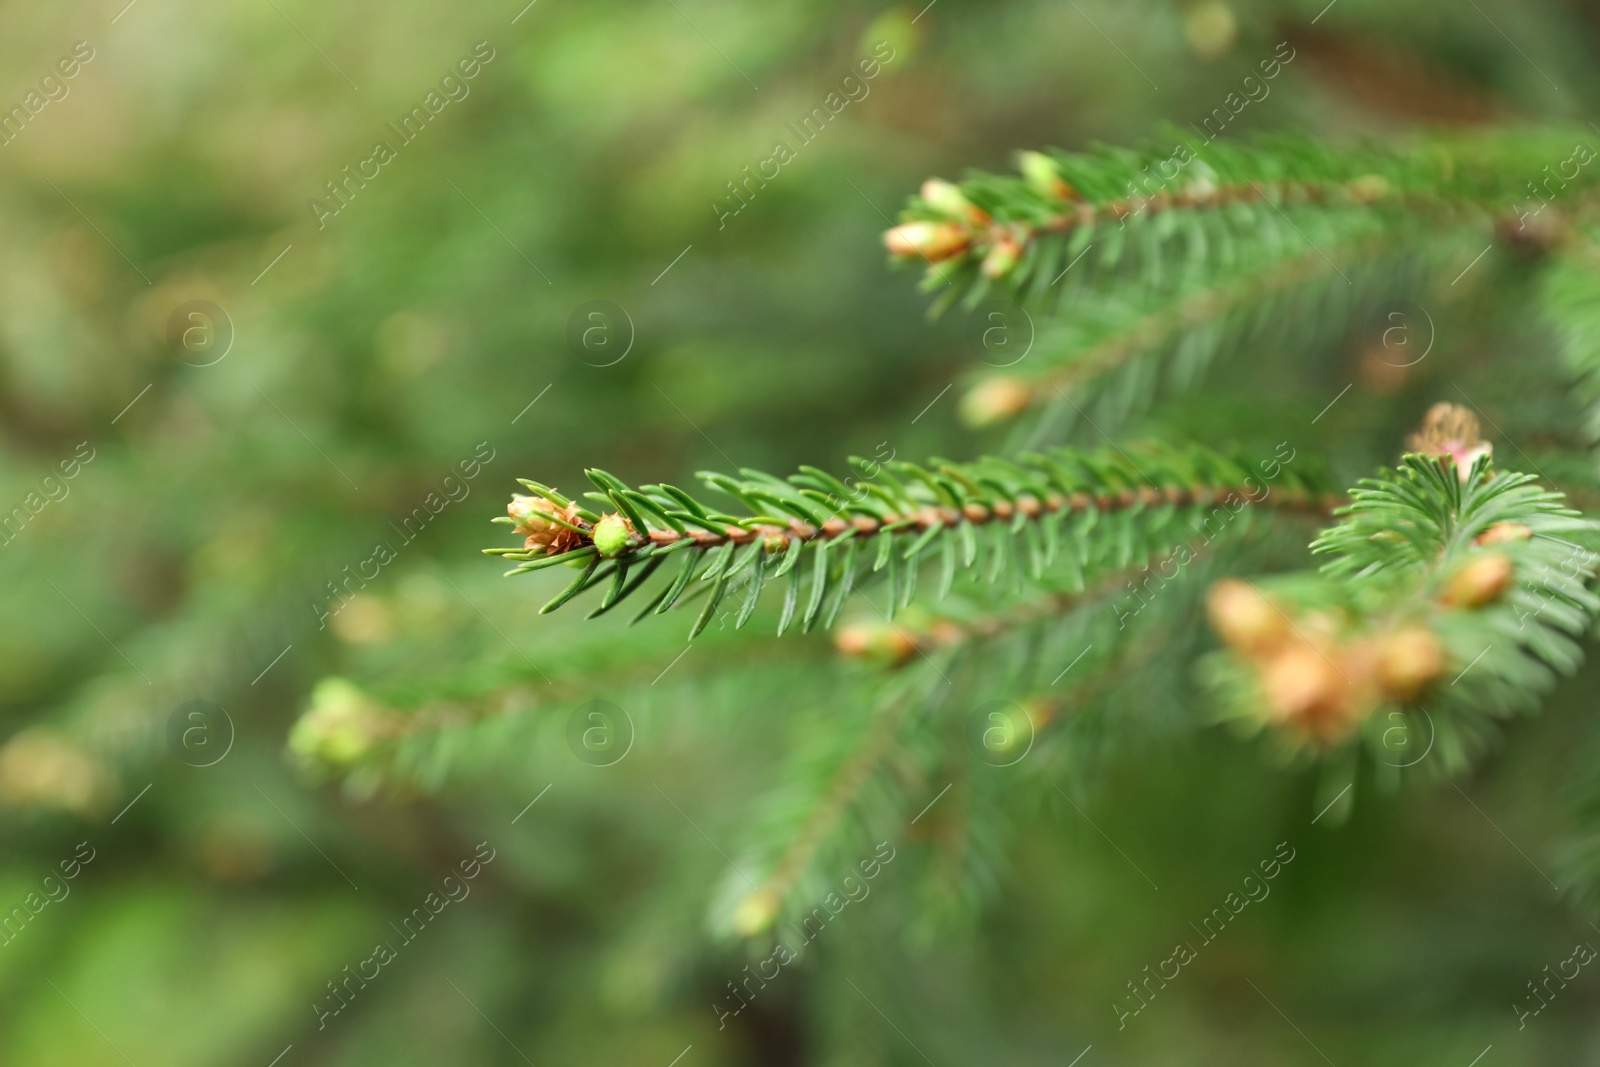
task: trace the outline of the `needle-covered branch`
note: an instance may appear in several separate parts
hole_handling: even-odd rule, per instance
[[[1378,715],[1383,710],[1430,712],[1425,730],[1448,765],[1458,765],[1469,743],[1482,739],[1491,718],[1530,709],[1559,676],[1573,674],[1583,659],[1578,639],[1592,626],[1600,601],[1587,585],[1596,573],[1595,524],[1564,505],[1562,494],[1542,488],[1533,475],[1494,470],[1485,451],[1471,459],[1452,454],[1413,454],[1354,489],[1342,521],[1315,540],[1312,551],[1332,558],[1318,571],[1256,582],[1224,581],[1213,588],[1209,606],[1214,625],[1229,648],[1211,672],[1235,715],[1280,727],[1293,737],[1321,744],[1337,744],[1363,731],[1380,747],[1395,724]]]
[[[1079,278],[1116,270],[1129,285],[1160,286],[1179,275],[1224,268],[1238,257],[1254,258],[1274,248],[1313,249],[1344,243],[1363,232],[1419,238],[1466,229],[1495,237],[1498,224],[1522,221],[1514,205],[1529,201],[1528,160],[1534,158],[1574,164],[1561,183],[1568,214],[1581,214],[1587,203],[1578,193],[1594,185],[1588,131],[1540,130],[1436,138],[1407,149],[1333,145],[1301,137],[1279,136],[1235,144],[1174,133],[1168,147],[1021,154],[1019,178],[977,174],[958,184],[930,180],[885,239],[892,254],[907,261],[928,263],[927,288],[942,290],[938,307],[947,307],[965,293],[970,303],[995,290],[1026,300],[1056,299],[1065,269],[1093,250],[1091,262],[1073,268]],[[1514,241],[1545,238],[1567,226],[1553,214],[1532,231],[1502,227],[1498,235]]]
[[[504,520],[525,537],[521,547],[485,550],[518,562],[511,575],[565,563],[582,567],[581,573],[542,610],[553,610],[585,590],[610,581],[593,615],[607,611],[639,592],[671,555],[680,555],[676,578],[662,585],[640,614],[664,612],[702,593],[709,593],[692,632],[698,635],[732,590],[742,594],[735,626],[748,622],[766,581],[787,579],[778,627],[831,625],[851,591],[879,577],[889,589],[880,611],[889,618],[911,601],[924,560],[936,561],[935,595],[946,596],[959,571],[978,573],[991,584],[1004,576],[1036,582],[1058,566],[1069,584],[1080,584],[1086,564],[1105,557],[1122,566],[1169,542],[1168,528],[1181,521],[1212,536],[1231,527],[1240,511],[1253,504],[1271,510],[1323,511],[1330,503],[1300,468],[1291,469],[1293,449],[1251,464],[1205,450],[1144,447],[1096,452],[1058,449],[1010,460],[991,457],[968,463],[851,460],[854,473],[847,482],[811,466],[785,480],[747,469],[737,478],[717,473],[701,474],[706,485],[742,504],[749,514],[728,514],[671,485],[630,487],[604,471],[588,472],[599,491],[585,494],[599,512],[537,482],[523,481],[536,495],[515,497]]]
[[[1053,319],[1037,324],[1038,335],[1024,359],[1000,368],[979,365],[968,377],[960,414],[969,425],[982,426],[1038,409],[1052,426],[1088,413],[1097,426],[1117,426],[1161,395],[1192,387],[1218,358],[1289,351],[1313,353],[1331,337],[1339,337],[1358,308],[1381,305],[1399,293],[1413,292],[1431,267],[1465,247],[1458,235],[1425,242],[1402,239],[1386,232],[1346,233],[1322,250],[1278,246],[1257,257],[1236,260],[1163,287],[1113,288],[1107,293],[1081,293]]]

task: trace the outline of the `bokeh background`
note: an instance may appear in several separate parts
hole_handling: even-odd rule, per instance
[[[0,150],[0,508],[28,508],[0,548],[0,910],[23,904],[65,860],[94,858],[0,948],[0,1062],[19,1065],[768,1064],[1052,1063],[1218,1064],[1442,1064],[1600,1063],[1600,978],[1575,981],[1525,1030],[1511,1007],[1530,981],[1600,934],[1562,879],[1554,768],[1579,766],[1593,677],[1571,682],[1465,795],[1448,785],[1365,794],[1342,824],[1316,824],[1316,770],[1275,765],[1222,731],[1176,730],[1107,750],[1088,812],[1016,804],[1003,840],[970,855],[988,889],[979,903],[929,921],[904,862],[725,1029],[714,1007],[751,958],[712,919],[735,845],[786,754],[843,713],[827,637],[740,644],[715,629],[684,655],[681,622],[629,631],[536,612],[554,578],[505,579],[483,548],[518,474],[567,488],[596,464],[636,482],[688,479],[699,468],[829,466],[890,440],[900,456],[972,456],[999,441],[961,428],[947,387],[974,358],[957,317],[930,323],[912,275],[888,270],[879,235],[924,177],[1010,167],[1017,148],[1137,142],[1201,118],[1284,40],[1297,58],[1228,133],[1300,127],[1331,139],[1596,114],[1600,16],[1590,4],[1552,0],[941,1],[897,7],[809,0],[483,3],[99,0],[89,5],[0,5],[0,106],[22,105],[64,57],[89,54]],[[287,745],[295,721],[318,704],[506,722],[450,751],[418,753],[405,776],[318,774]],[[1296,854],[1272,887],[1119,1037],[1111,1003],[1282,841]],[[343,1012],[318,1024],[328,988],[484,841],[496,858]],[[851,104],[731,218],[729,188],[881,42],[894,56]],[[603,769],[577,761],[540,701],[612,696],[626,682],[638,735],[626,759]],[[456,66],[476,55],[477,75],[332,216],[309,207]],[[1332,419],[1310,443],[1338,471],[1364,471],[1397,446],[1341,438]],[[614,305],[604,358],[569,341],[574,312],[600,299]],[[372,561],[379,542],[396,552],[335,616],[329,586]],[[1224,395],[1180,418],[1240,421]],[[406,537],[397,527],[433,494],[448,498]]]

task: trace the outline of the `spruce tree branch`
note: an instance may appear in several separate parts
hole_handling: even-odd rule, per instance
[[[736,626],[743,626],[766,579],[788,579],[780,633],[797,618],[803,627],[829,626],[852,589],[881,572],[892,588],[888,617],[911,601],[923,559],[939,559],[938,596],[947,592],[959,568],[969,570],[979,556],[980,534],[987,542],[989,582],[1022,563],[1035,583],[1058,556],[1080,568],[1090,549],[1082,539],[1095,521],[1112,522],[1132,544],[1153,536],[1178,513],[1207,511],[1227,502],[1255,501],[1285,511],[1324,511],[1332,501],[1293,477],[1264,493],[1247,465],[1205,450],[1137,449],[1139,458],[1116,446],[1107,451],[1053,450],[1012,461],[991,457],[967,464],[853,461],[861,478],[852,486],[810,466],[785,481],[751,470],[740,479],[707,472],[703,480],[757,513],[743,516],[724,514],[673,486],[628,487],[603,470],[589,475],[606,492],[587,496],[620,509],[603,515],[584,509],[550,487],[524,480],[540,497],[516,497],[503,520],[525,536],[523,547],[486,550],[518,562],[511,575],[568,561],[584,569],[544,610],[549,611],[608,578],[612,583],[594,613],[606,612],[642,588],[667,555],[683,555],[676,574],[644,611],[661,613],[700,591],[710,591],[693,633],[705,628],[729,592],[747,592]],[[808,577],[810,593],[800,600],[801,582]]]
[[[810,868],[819,850],[852,808],[865,786],[892,750],[907,709],[914,703],[910,694],[896,693],[883,700],[873,713],[871,723],[864,735],[829,779],[816,805],[811,808],[797,833],[786,843],[769,873],[740,906],[735,918],[736,931],[745,934],[757,933],[781,912],[798,882]]]
[[[936,306],[946,308],[966,292],[977,296],[998,284],[1023,299],[1051,297],[1058,269],[1093,243],[1107,266],[1136,256],[1147,263],[1145,285],[1160,275],[1163,258],[1187,258],[1185,269],[1206,269],[1204,261],[1227,259],[1228,249],[1275,244],[1280,224],[1320,248],[1312,229],[1378,223],[1385,229],[1422,234],[1473,231],[1506,244],[1546,243],[1593,211],[1595,176],[1578,166],[1570,182],[1563,177],[1563,212],[1541,221],[1539,234],[1525,232],[1526,217],[1514,205],[1528,201],[1527,160],[1546,156],[1558,160],[1573,153],[1571,132],[1552,129],[1441,137],[1401,152],[1366,146],[1336,150],[1306,138],[1278,136],[1241,143],[1213,142],[1178,133],[1175,149],[1107,150],[1088,153],[1022,153],[1020,178],[979,175],[958,184],[930,180],[885,238],[889,251],[903,260],[929,259],[952,284]]]
[[[915,749],[902,727],[911,708],[922,735],[930,733],[939,704],[948,702],[945,689],[908,680],[909,689],[895,689],[875,706],[870,723],[833,766],[797,828],[787,835],[764,826],[761,841],[780,835],[783,844],[759,890],[745,896],[736,913],[735,926],[744,934],[756,933],[781,912],[794,889],[816,863],[823,848],[860,801],[870,781],[896,747]],[[1078,592],[1057,591],[969,619],[938,619],[910,630],[953,676],[963,663],[976,669],[989,659],[990,648],[1038,645],[1030,630],[1075,621],[1094,628],[1095,614],[1130,580],[1149,568],[1144,564],[1110,569]],[[1189,625],[1174,616],[1160,616],[1151,624],[1124,632],[1120,639],[1101,642],[1105,651],[1063,688],[1055,685],[1061,675],[1046,675],[1020,691],[1025,713],[1037,732],[1059,719],[1067,707],[1081,708],[1128,683],[1147,663],[1172,652],[1175,636]],[[875,635],[847,630],[837,642],[849,653],[872,656]],[[963,679],[969,691],[993,692],[978,673]],[[776,807],[787,812],[798,805],[787,792]],[[946,770],[933,781],[963,777],[959,767]],[[1020,681],[1021,674],[1015,668],[1005,673],[1011,685]],[[804,781],[810,777],[810,764],[790,779]],[[910,652],[896,647],[901,664],[909,661]],[[1194,564],[1211,552],[1203,548],[1193,555]],[[970,753],[963,748],[961,762],[970,761]],[[868,648],[854,644],[862,636]],[[909,808],[895,817],[909,817]]]
[[[1073,393],[1196,331],[1222,324],[1285,293],[1331,276],[1326,256],[1313,250],[1298,254],[1274,256],[1248,263],[1235,272],[1198,279],[1194,284],[1155,289],[1128,301],[1103,301],[1063,317],[1057,336],[1041,336],[1025,365],[985,373],[969,390],[961,412],[970,424],[982,426],[1052,402],[1064,392]],[[1351,271],[1376,263],[1399,246],[1414,252],[1416,242],[1391,233],[1363,233],[1331,248]]]
[[[1213,663],[1212,680],[1238,717],[1276,726],[1297,743],[1336,745],[1365,730],[1370,742],[1383,707],[1443,712],[1429,719],[1440,728],[1480,734],[1475,722],[1529,708],[1560,674],[1571,674],[1583,660],[1578,640],[1600,613],[1600,598],[1590,589],[1600,558],[1590,547],[1600,528],[1563,504],[1561,494],[1542,489],[1531,475],[1491,471],[1487,453],[1480,447],[1464,454],[1407,455],[1399,467],[1358,483],[1341,522],[1316,538],[1312,552],[1333,557],[1317,572],[1252,583],[1224,582],[1213,588],[1210,607],[1214,625],[1231,651]],[[1447,758],[1459,760],[1462,745],[1447,745]]]

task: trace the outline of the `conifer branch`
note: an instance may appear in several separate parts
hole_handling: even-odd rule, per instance
[[[1022,153],[1020,179],[980,174],[958,184],[930,180],[884,239],[891,253],[902,260],[929,262],[926,288],[943,290],[936,311],[965,295],[971,304],[996,287],[1026,301],[1050,297],[1063,269],[1094,247],[1100,269],[1113,269],[1130,257],[1143,261],[1141,284],[1159,284],[1167,261],[1179,259],[1177,270],[1208,270],[1242,248],[1275,244],[1300,231],[1299,247],[1325,245],[1338,231],[1380,229],[1396,238],[1471,230],[1514,243],[1523,238],[1506,223],[1519,219],[1511,205],[1528,200],[1527,161],[1530,157],[1560,159],[1591,138],[1587,132],[1540,131],[1436,139],[1406,151],[1367,146],[1337,148],[1305,138],[1279,136],[1235,144],[1177,135],[1174,149],[1106,150],[1089,153]],[[1566,192],[1568,218],[1546,220],[1544,241],[1590,211],[1594,169],[1582,170],[1587,153]]]
[[[883,695],[871,709],[866,728],[858,733],[831,726],[832,738],[823,751],[814,754],[789,777],[789,790],[775,802],[780,823],[786,815],[800,815],[800,825],[784,834],[767,825],[757,840],[782,842],[766,876],[730,912],[732,931],[743,938],[758,935],[772,925],[783,911],[793,891],[811,869],[820,851],[860,802],[862,792],[894,751],[908,711],[918,702],[918,694],[902,690]]]
[[[1011,694],[1013,711],[1027,717],[1015,754],[1019,758],[1070,710],[1076,713],[1127,683],[1150,660],[1173,652],[1175,635],[1165,631],[1189,616],[1183,610],[1158,616],[1154,626],[1123,630],[1107,607],[1114,596],[1145,568],[1141,565],[1108,569],[1077,591],[1058,590],[996,608],[977,606],[955,615],[908,619],[904,627],[875,620],[844,626],[835,640],[841,651],[899,679],[864,707],[864,722],[851,722],[855,707],[827,711],[828,728],[794,763],[751,836],[751,848],[770,858],[749,865],[768,872],[753,890],[740,879],[728,878],[729,895],[736,901],[714,910],[740,936],[753,937],[792,911],[791,898],[818,865],[846,856],[864,826],[893,827],[897,839],[919,815],[909,784],[963,780],[973,755],[965,746],[973,740],[951,718],[999,693]],[[1056,650],[1060,638],[1078,642],[1089,632],[1105,653],[1079,668],[1078,658],[1053,665],[1040,677],[1041,655]],[[952,836],[962,849],[978,845],[1000,857],[999,829],[986,841],[974,841],[966,831]],[[973,797],[948,801],[957,819],[969,814]],[[946,880],[959,888],[971,871],[950,869]],[[892,761],[899,763],[901,782],[886,782]],[[1060,686],[1065,666],[1077,668],[1069,685]]]
[[[910,604],[924,558],[937,557],[936,596],[947,594],[959,570],[979,569],[991,583],[1007,572],[1023,572],[1036,583],[1057,560],[1075,574],[1094,553],[1087,533],[1100,526],[1125,564],[1177,516],[1223,512],[1225,520],[1247,502],[1264,501],[1271,510],[1315,511],[1329,504],[1305,478],[1273,459],[1259,469],[1212,451],[1138,447],[1097,452],[1059,449],[1011,460],[990,457],[966,464],[851,461],[860,479],[852,486],[810,466],[786,481],[749,469],[739,478],[705,472],[705,484],[741,502],[753,515],[724,514],[673,486],[628,487],[607,472],[592,470],[588,476],[604,491],[588,498],[618,510],[599,515],[538,482],[523,482],[539,496],[514,498],[505,520],[525,536],[523,547],[485,550],[518,562],[511,575],[567,562],[584,570],[542,610],[552,611],[585,590],[611,580],[593,615],[610,610],[640,590],[670,554],[683,555],[676,579],[662,587],[641,614],[665,612],[701,591],[710,591],[690,636],[702,631],[738,578],[745,597],[735,626],[745,626],[767,579],[787,579],[779,633],[798,619],[803,629],[832,624],[849,593],[880,574],[890,588],[885,617]]]
[[[1214,276],[1194,278],[1185,283],[1082,301],[1043,334],[1023,362],[1004,370],[983,372],[970,386],[962,404],[963,420],[978,428],[1036,407],[1063,406],[1072,395],[1082,400],[1086,388],[1112,377],[1146,354],[1165,352],[1175,387],[1196,381],[1220,351],[1248,343],[1270,330],[1310,339],[1318,334],[1322,315],[1271,315],[1276,306],[1319,283],[1337,293],[1346,283],[1329,263],[1336,256],[1346,276],[1388,283],[1425,249],[1413,242],[1408,249],[1389,235],[1367,233],[1325,250],[1280,250],[1263,260],[1220,267]]]
[[[1230,652],[1212,665],[1211,675],[1236,717],[1280,727],[1286,736],[1317,745],[1338,744],[1365,730],[1369,741],[1382,742],[1382,709],[1443,712],[1429,720],[1449,741],[1439,746],[1450,764],[1460,765],[1465,740],[1482,733],[1487,719],[1530,708],[1561,674],[1571,674],[1583,660],[1577,642],[1600,612],[1600,598],[1588,587],[1600,559],[1589,546],[1600,527],[1563,504],[1562,494],[1540,488],[1532,475],[1492,470],[1486,447],[1457,439],[1428,454],[1409,453],[1399,466],[1358,484],[1340,522],[1313,542],[1312,552],[1333,557],[1320,571],[1255,583],[1228,581],[1213,587],[1209,604],[1212,620]],[[1439,406],[1432,428],[1461,424],[1465,414]]]

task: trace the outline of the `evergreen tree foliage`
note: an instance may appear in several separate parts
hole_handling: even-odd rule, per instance
[[[285,1],[260,7],[106,12],[83,78],[2,144],[0,482],[16,505],[3,532],[0,769],[0,1062],[27,1063],[820,1063],[1573,1063],[1592,1049],[1592,976],[1547,978],[1600,921],[1600,725],[1590,705],[1600,574],[1600,132],[1587,118],[1600,22],[1571,4],[1490,2],[919,3],[871,13],[816,0],[737,10],[712,4],[341,11]],[[351,178],[376,130],[441,84],[435,68],[467,85],[375,178]],[[227,309],[238,344],[214,365],[175,361],[170,316],[198,299]],[[597,362],[570,338],[600,298],[628,321],[627,353]],[[68,898],[30,905],[76,859]],[[31,71],[33,34],[0,46]],[[378,941],[400,951],[360,982]]]
[[[950,705],[1007,693],[975,733],[979,758],[1032,747],[1036,734],[1061,734],[1036,653],[1101,644],[1109,653],[1079,672],[1073,689],[1092,694],[1104,673],[1126,670],[1141,635],[1126,624],[1148,605],[1169,625],[1196,601],[1159,594],[1222,534],[1235,568],[1276,541],[1234,515],[1270,513],[1273,526],[1334,505],[1316,479],[1288,466],[1297,453],[1286,441],[1260,465],[1197,447],[1108,442],[1098,451],[1059,447],[964,463],[852,460],[849,482],[811,465],[784,480],[754,469],[700,474],[706,487],[745,509],[733,515],[670,484],[633,487],[597,468],[581,503],[536,480],[507,509],[522,546],[486,550],[516,562],[509,576],[567,564],[579,573],[539,610],[547,613],[597,589],[591,619],[635,597],[647,601],[632,621],[694,603],[693,639],[723,612],[742,630],[770,582],[781,587],[775,632],[831,627],[855,596],[878,616],[840,634],[839,649],[892,672],[854,696],[864,710],[821,729],[828,741],[798,761],[712,912],[712,927],[753,937],[769,929],[824,857],[832,865],[863,843],[862,825],[885,830],[912,816],[913,792],[887,784],[895,777],[925,780],[954,759]],[[1024,379],[983,377],[966,406],[980,424],[1053,395],[1105,436],[1072,395],[1117,404],[1113,425],[1153,400],[1164,379],[1194,383],[1219,348],[1287,338],[1268,324],[1295,316],[1291,290],[1318,310],[1295,326],[1314,334],[1359,301],[1356,284],[1325,250],[1367,266],[1398,259],[1373,275],[1384,289],[1402,272],[1422,292],[1481,240],[1572,254],[1581,234],[1549,220],[1532,236],[1513,229],[1501,206],[1515,199],[1525,161],[1569,148],[1571,130],[1441,139],[1400,151],[1334,149],[1307,138],[1263,138],[1246,146],[1179,145],[1175,152],[1023,153],[1020,177],[928,182],[885,241],[896,258],[924,262],[936,311],[1002,293],[1061,319]],[[1381,778],[1391,737],[1427,733],[1433,770],[1459,774],[1494,737],[1494,719],[1531,710],[1559,676],[1576,672],[1600,601],[1592,592],[1595,526],[1532,474],[1497,470],[1470,409],[1437,404],[1400,461],[1352,487],[1338,523],[1304,541],[1308,553],[1333,557],[1315,572],[1216,583],[1209,598],[1210,618],[1229,650],[1205,661],[1219,716],[1274,729],[1282,741],[1342,767],[1363,741]],[[1573,270],[1557,255],[1549,304],[1560,307]],[[915,604],[933,620],[919,632],[894,621]],[[939,616],[961,574],[962,621]],[[1116,605],[1107,584],[1132,590],[1132,604]],[[1089,256],[1068,287],[1054,286]],[[1117,631],[1099,631],[1108,606]]]

